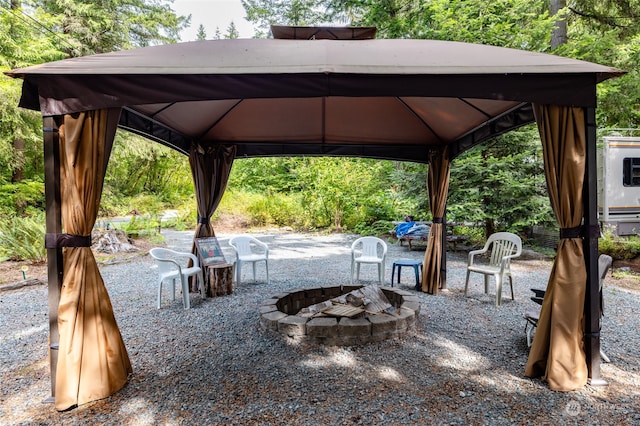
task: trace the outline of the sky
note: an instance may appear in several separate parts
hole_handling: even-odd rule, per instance
[[[240,0],[174,0],[172,8],[178,15],[186,16],[191,14],[191,26],[181,32],[181,40],[183,42],[196,40],[197,31],[201,23],[205,28],[207,39],[213,38],[218,27],[222,35],[226,34],[229,24],[233,21],[240,35],[240,38],[251,38],[255,34],[252,25],[244,19],[245,13]]]

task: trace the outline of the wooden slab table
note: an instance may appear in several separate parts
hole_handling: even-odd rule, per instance
[[[418,236],[406,235],[399,238],[400,244],[402,246],[404,241],[407,241],[409,251],[413,250],[412,249],[412,241],[427,241],[429,236]],[[469,240],[469,236],[448,235],[446,238],[448,243],[452,243],[454,251],[457,251],[457,243]]]

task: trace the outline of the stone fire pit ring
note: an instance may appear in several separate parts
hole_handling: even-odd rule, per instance
[[[364,287],[360,285],[344,285],[342,286],[326,286],[303,289],[295,289],[275,295],[261,303],[259,308],[260,324],[263,329],[277,332],[289,340],[339,346],[352,346],[381,341],[402,336],[415,329],[416,317],[421,309],[418,297],[407,291],[388,287],[379,287],[392,305],[397,309],[394,315],[388,314],[374,314],[361,318],[331,317],[321,317],[309,318],[295,315],[303,308],[335,298]]]

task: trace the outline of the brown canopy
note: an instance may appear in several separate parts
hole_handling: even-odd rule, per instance
[[[595,112],[597,83],[624,72],[592,63],[538,53],[474,44],[425,40],[253,40],[204,41],[152,47],[64,60],[11,71],[8,75],[24,79],[21,106],[40,110],[45,118],[47,206],[59,206],[60,169],[56,157],[68,155],[65,137],[56,132],[63,121],[69,134],[76,124],[67,117],[81,111],[120,110],[119,126],[189,154],[193,142],[202,147],[214,145],[234,146],[237,156],[303,155],[342,155],[434,163],[429,188],[444,194],[431,194],[433,212],[440,220],[445,210],[449,163],[463,150],[494,136],[534,121],[534,103],[544,145],[547,179],[561,205],[581,205],[582,210],[556,208],[563,242],[547,293],[540,324],[527,372],[531,376],[543,375],[553,389],[570,390],[584,385],[587,367],[592,378],[599,379],[599,315],[597,266],[597,221],[595,180],[584,176],[595,176]],[[60,377],[59,390],[79,382],[88,386],[58,403],[61,410],[77,403],[106,396],[121,386],[131,367],[122,346],[117,369],[94,372],[82,371],[78,359],[83,353],[104,352],[109,347],[121,347],[116,327],[111,340],[93,340],[95,335],[61,326],[61,332],[78,334],[85,352],[62,335],[60,351],[66,366],[58,372],[76,371],[93,377]],[[60,283],[60,245],[49,246],[50,294],[56,292]],[[427,280],[439,281],[444,263],[440,253],[426,253]],[[80,128],[83,143],[109,145],[109,132],[98,130],[88,135]],[[47,233],[60,233],[60,213],[47,209]],[[62,320],[94,307],[66,305],[58,307]],[[94,218],[89,216],[75,226],[65,222],[65,230],[85,234]],[[308,36],[334,38],[334,31],[300,31]],[[91,282],[78,282],[83,286],[101,289],[99,273]],[[557,170],[556,165],[575,164],[569,176]],[[218,185],[201,192],[216,198],[223,187]],[[437,292],[439,282],[422,282],[427,291]],[[53,297],[51,318],[55,322],[57,298]],[[353,38],[368,38],[366,32],[352,31]],[[50,336],[53,351],[57,335],[54,325]],[[55,377],[55,357],[52,353],[52,381]],[[229,163],[217,171],[223,178]],[[100,176],[95,176],[94,188],[99,188]],[[63,207],[72,206],[71,200],[62,200]],[[576,356],[567,357],[557,352],[568,351]],[[431,240],[428,248],[443,246]],[[65,276],[73,272],[65,262]],[[112,318],[106,307],[101,316]],[[71,239],[87,239],[84,234]]]
[[[427,149],[447,143],[453,156],[472,145],[534,120],[530,103],[596,107],[595,85],[604,79],[621,74],[620,70],[587,62],[533,52],[464,43],[427,40],[312,40],[238,39],[181,43],[70,59],[14,70],[8,75],[25,78],[22,106],[41,110],[44,116],[112,107],[124,107],[120,126],[160,141],[186,154],[193,139],[238,145],[237,156],[304,155],[341,155],[428,162]]]

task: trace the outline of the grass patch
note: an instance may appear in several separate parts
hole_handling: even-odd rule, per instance
[[[627,270],[618,268],[612,271],[612,277],[617,280],[629,280],[634,281],[638,283],[640,283],[640,274],[637,273],[630,270]]]

